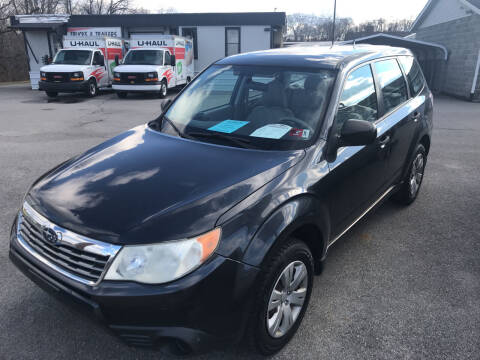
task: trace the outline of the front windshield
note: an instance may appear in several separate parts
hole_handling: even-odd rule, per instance
[[[123,64],[128,65],[163,65],[163,50],[131,50],[126,56],[124,60]]]
[[[53,64],[59,64],[80,65],[90,65],[91,59],[92,51],[88,50],[60,50],[57,54],[54,59]]]
[[[187,136],[196,137],[200,140],[214,142],[220,138],[225,139],[229,137],[242,140],[252,147],[266,149],[301,149],[311,142],[319,128],[335,76],[335,71],[320,69],[300,69],[296,68],[237,65],[214,65],[197,77],[194,81],[174,102],[165,114],[170,121]],[[163,131],[174,134],[164,124]],[[233,142],[220,142],[235,146]]]

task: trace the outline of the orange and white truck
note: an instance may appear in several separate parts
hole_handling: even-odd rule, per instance
[[[161,98],[167,95],[168,89],[187,84],[194,77],[194,62],[193,41],[186,38],[174,35],[158,35],[150,34],[136,37],[134,34],[128,42],[130,48],[125,57],[122,64],[114,68],[114,79],[112,87],[120,98],[126,97],[129,92],[153,92],[158,93]]]
[[[123,41],[119,39],[109,38],[94,38],[90,39],[68,38],[63,39],[63,49],[59,50],[55,56],[51,64],[44,66],[40,69],[40,76],[39,89],[44,90],[49,97],[55,97],[60,92],[72,92],[83,91],[92,97],[97,95],[99,89],[108,88],[112,86],[113,73],[112,69],[116,66],[118,59],[122,58],[123,50]]]

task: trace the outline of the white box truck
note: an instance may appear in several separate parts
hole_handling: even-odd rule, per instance
[[[169,89],[177,86],[184,85],[191,81],[194,75],[193,50],[193,41],[179,36],[171,35],[146,35],[142,37],[133,36],[129,41],[130,49],[123,60],[123,64],[114,68],[114,81],[112,86],[120,98],[126,97],[129,92],[153,92],[158,93],[161,98],[165,97]]]
[[[40,69],[40,76],[39,89],[44,90],[49,97],[56,97],[59,92],[73,92],[82,91],[93,97],[97,94],[99,89],[111,87],[113,75],[112,69],[116,66],[116,61],[123,56],[123,45],[122,40],[110,38],[86,39],[74,39],[65,38],[63,42],[63,49],[59,50],[55,56],[51,64],[44,66]]]

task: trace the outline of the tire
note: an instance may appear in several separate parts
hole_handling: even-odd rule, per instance
[[[90,97],[95,97],[98,93],[98,87],[96,82],[94,79],[90,79],[88,83],[87,94]]]
[[[116,93],[118,97],[119,98],[123,99],[127,97],[128,93],[126,92],[118,92]]]
[[[427,156],[425,148],[422,144],[418,144],[415,150],[414,154],[413,159],[410,164],[406,175],[400,188],[393,197],[393,200],[403,205],[409,205],[413,203],[417,197],[420,190],[424,175],[424,172],[427,160]]]
[[[295,238],[291,238],[270,253],[262,266],[262,274],[255,292],[256,298],[253,306],[253,310],[245,336],[246,341],[251,349],[267,356],[275,353],[282,349],[294,335],[300,325],[308,305],[313,285],[314,261],[310,250],[305,243]],[[294,288],[284,288],[286,276],[293,280]],[[304,274],[303,280],[297,281],[296,274]],[[289,323],[284,322],[288,315],[290,319]],[[292,266],[294,270],[288,271]]]
[[[164,78],[161,83],[161,88],[159,94],[159,98],[161,98],[161,99],[166,97],[168,92],[168,85],[166,80]]]
[[[50,98],[54,98],[58,96],[58,92],[46,91],[46,95]]]

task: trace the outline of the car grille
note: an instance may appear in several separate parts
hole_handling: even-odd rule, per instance
[[[146,83],[145,80],[146,74],[144,73],[120,73],[120,81],[121,83],[130,84],[142,84]]]
[[[109,262],[120,248],[119,246],[99,242],[73,233],[68,230],[64,229],[53,224],[34,210],[28,204],[24,204],[24,208],[19,217],[18,232],[21,237],[28,246],[27,250],[35,253],[32,255],[40,256],[41,260],[62,273],[66,276],[87,284],[92,285],[97,283],[101,280]],[[47,240],[44,235],[45,229],[51,229],[62,238],[56,243]]]
[[[58,82],[62,83],[69,82],[71,77],[72,73],[48,72],[45,73],[47,81],[48,82]]]

